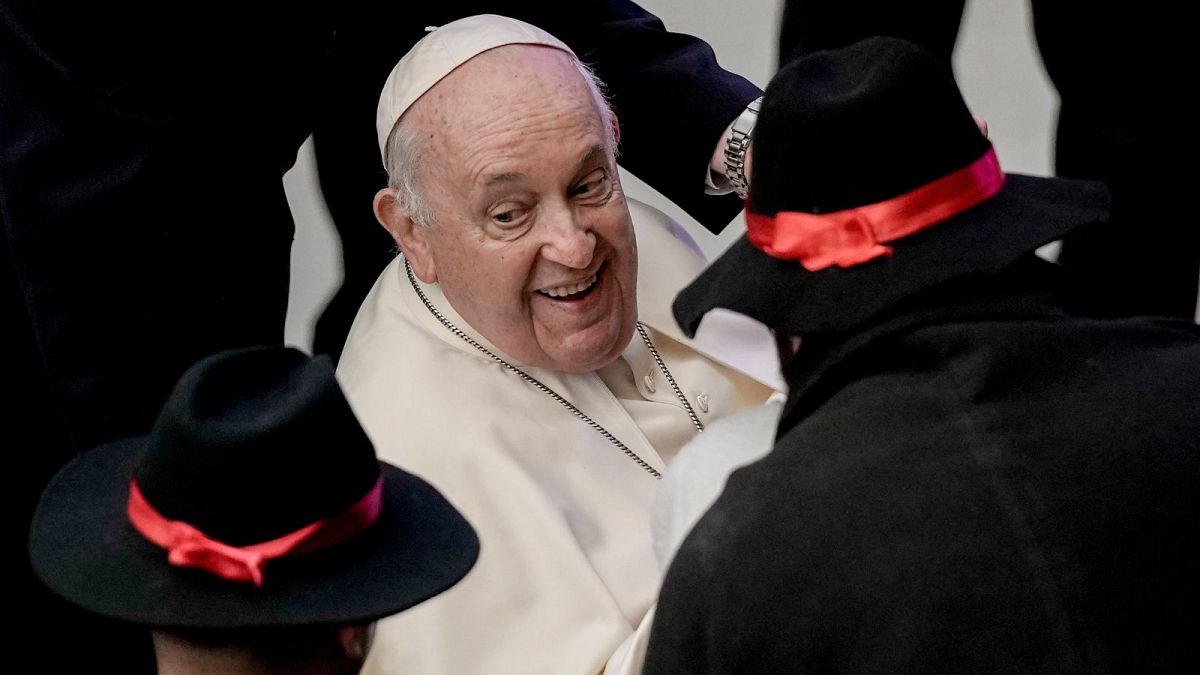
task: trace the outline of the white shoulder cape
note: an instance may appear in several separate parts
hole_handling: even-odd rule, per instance
[[[536,390],[449,332],[421,305],[398,258],[386,269],[358,312],[337,375],[380,457],[429,480],[467,517],[481,538],[481,555],[474,569],[455,588],[415,608],[379,623],[365,673],[445,674],[512,673],[592,674],[599,672],[654,602],[659,582],[648,518],[658,481],[544,393]],[[639,252],[639,320],[666,335],[685,343],[670,314],[671,300],[705,265],[693,245],[676,237],[680,227],[658,211],[630,199]],[[596,374],[569,375],[538,368],[523,369],[578,406],[660,472],[667,467]],[[463,322],[435,286],[420,285],[447,318],[490,349],[501,353]]]

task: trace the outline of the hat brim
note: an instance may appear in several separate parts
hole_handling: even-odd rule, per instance
[[[31,526],[29,550],[35,573],[56,593],[91,612],[137,624],[173,628],[226,628],[365,623],[402,611],[451,587],[471,569],[479,553],[479,542],[469,523],[428,483],[396,467],[379,462],[384,482],[382,514],[373,526],[349,542],[323,550],[267,562],[263,587],[225,580],[207,572],[167,564],[167,552],[148,541],[130,525],[126,515],[129,480],[147,445],[144,437],[115,442],[83,454],[61,470],[44,492]]]
[[[688,335],[693,335],[705,313],[717,307],[725,308],[750,317],[775,330],[791,334],[841,332],[864,321],[905,297],[965,274],[998,270],[1025,254],[1081,226],[1105,219],[1110,204],[1106,187],[1097,182],[1007,174],[1005,186],[994,198],[918,233],[890,243],[893,253],[848,269],[834,267],[814,272],[804,269],[797,261],[777,259],[759,251],[743,236],[676,297],[673,309],[677,322]]]

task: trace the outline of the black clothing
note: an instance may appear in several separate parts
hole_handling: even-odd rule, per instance
[[[1127,0],[1098,3],[1081,0],[1031,0],[1035,35],[1045,68],[1061,99],[1055,142],[1055,175],[1107,182],[1114,199],[1110,222],[1065,236],[1059,260],[1081,277],[1095,295],[1105,313],[1113,316],[1160,315],[1192,320],[1197,309],[1197,285],[1200,280],[1200,225],[1185,202],[1195,175],[1185,149],[1191,108],[1183,102],[1191,59],[1184,56],[1186,22],[1173,22],[1168,8]],[[949,69],[966,0],[918,2],[786,0],[779,49],[781,65],[804,53],[845,46],[872,35],[899,36],[924,47]]]
[[[997,274],[965,276],[904,301],[876,319],[841,333],[807,336],[786,374],[791,389],[771,455],[733,474],[724,493],[686,539],[669,570],[661,593],[645,671],[649,675],[668,673],[927,672],[1122,672],[1155,668],[1184,672],[1196,668],[1191,617],[1200,595],[1194,567],[1200,507],[1200,328],[1190,323],[1147,319],[1098,320],[1076,303],[1053,265],[1028,257]]]

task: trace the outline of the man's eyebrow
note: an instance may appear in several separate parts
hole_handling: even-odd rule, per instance
[[[490,187],[494,185],[519,181],[525,177],[524,173],[516,172],[505,172],[503,173],[495,174],[487,177],[483,182],[483,187]]]
[[[486,188],[501,184],[513,183],[524,179],[526,175],[520,172],[504,172],[490,175],[483,179],[482,186]],[[588,149],[576,164],[581,168],[594,160],[599,156],[604,155],[606,151],[603,145],[597,144]]]
[[[604,154],[606,150],[605,150],[604,146],[598,144],[591,147],[581,158],[578,163],[578,167],[582,167],[592,161],[598,156]]]

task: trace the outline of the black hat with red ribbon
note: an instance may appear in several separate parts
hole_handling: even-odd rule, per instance
[[[184,373],[147,436],[119,441],[88,451],[62,469],[45,490],[31,526],[29,550],[35,573],[56,593],[91,612],[135,623],[166,628],[226,628],[363,623],[399,612],[449,588],[466,574],[478,557],[479,543],[471,526],[432,486],[403,470],[380,461],[339,388],[328,357],[311,358],[293,348],[274,347],[234,350],[206,358]]]
[[[844,48],[804,55],[783,68],[768,86],[754,133],[746,234],[677,297],[673,310],[683,330],[693,334],[705,313],[717,306],[736,311],[790,335],[846,331],[914,293],[965,274],[998,270],[1023,255],[1079,226],[1106,218],[1109,200],[1105,186],[1092,182],[1003,174],[991,144],[978,128],[952,78],[922,48],[897,38],[873,37]]]

